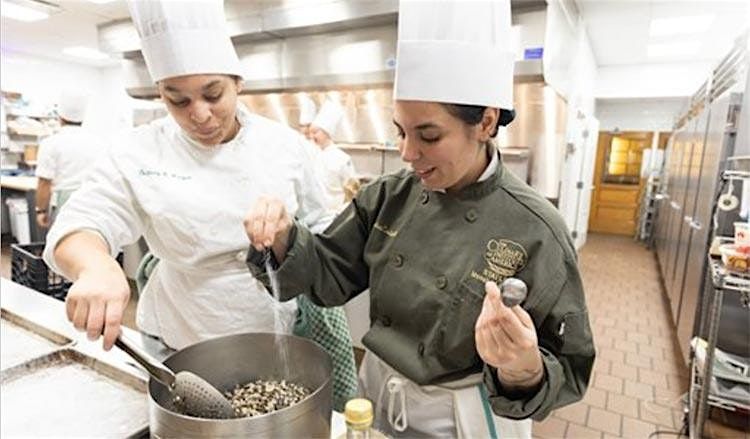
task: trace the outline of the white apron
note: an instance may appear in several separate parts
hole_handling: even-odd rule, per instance
[[[392,437],[446,437],[469,438],[512,438],[531,439],[532,421],[528,419],[519,421],[504,418],[494,415],[488,401],[487,391],[483,383],[481,374],[475,374],[457,381],[435,385],[420,386],[402,375],[389,366],[369,350],[365,355],[360,372],[360,387],[365,396],[373,401],[375,409],[375,427]]]

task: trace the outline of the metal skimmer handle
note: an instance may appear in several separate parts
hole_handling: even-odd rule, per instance
[[[115,345],[119,348],[124,351],[146,369],[146,370],[152,377],[165,385],[171,390],[175,382],[175,374],[169,369],[142,349],[126,338],[121,334],[115,341]]]

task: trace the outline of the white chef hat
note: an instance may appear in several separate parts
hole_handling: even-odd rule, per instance
[[[88,96],[82,93],[74,91],[64,91],[61,95],[57,110],[57,114],[62,118],[70,122],[79,123],[83,121],[86,112],[88,100]]]
[[[225,74],[242,76],[240,63],[228,33],[224,13],[223,0],[128,0],[131,16],[140,36],[142,52],[152,78],[156,82],[168,78],[196,74]]]
[[[322,106],[319,112],[310,125],[315,126],[325,131],[329,136],[333,136],[340,121],[344,114],[344,110],[340,103],[330,100],[326,100]]]
[[[307,125],[312,123],[316,115],[316,104],[307,94],[301,94],[297,96],[300,109],[299,122],[300,125]]]
[[[426,0],[401,0],[399,6],[398,41],[394,99],[478,105],[506,109],[513,109],[512,97],[514,57],[511,38],[511,13],[509,0],[446,1]]]

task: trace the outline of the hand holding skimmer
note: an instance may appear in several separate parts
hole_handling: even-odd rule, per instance
[[[189,371],[182,371],[175,373],[129,340],[121,335],[115,340],[115,345],[137,361],[155,379],[164,384],[175,397],[175,401],[185,414],[202,418],[217,419],[235,418],[235,412],[230,402],[219,390],[202,378]]]

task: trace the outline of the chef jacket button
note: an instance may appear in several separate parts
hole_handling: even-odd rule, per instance
[[[471,223],[475,222],[478,217],[476,210],[472,209],[471,209],[466,212],[465,217],[466,220]]]
[[[247,257],[247,251],[239,251],[236,255],[235,257],[237,261],[241,262],[245,262]]]
[[[399,267],[403,266],[404,260],[403,256],[399,254],[397,254],[392,257],[392,263],[395,267]]]
[[[429,195],[427,191],[423,191],[420,196],[420,200],[421,204],[427,204],[429,200]]]
[[[461,304],[462,298],[459,296],[455,296],[452,301],[452,304],[455,306],[457,306]]]
[[[448,283],[447,278],[444,276],[438,276],[436,280],[436,285],[438,289],[445,289]]]
[[[420,342],[418,346],[418,354],[423,357],[425,348],[424,343]]]
[[[391,319],[387,316],[382,316],[381,319],[380,319],[383,325],[383,326],[388,327],[391,325]]]

